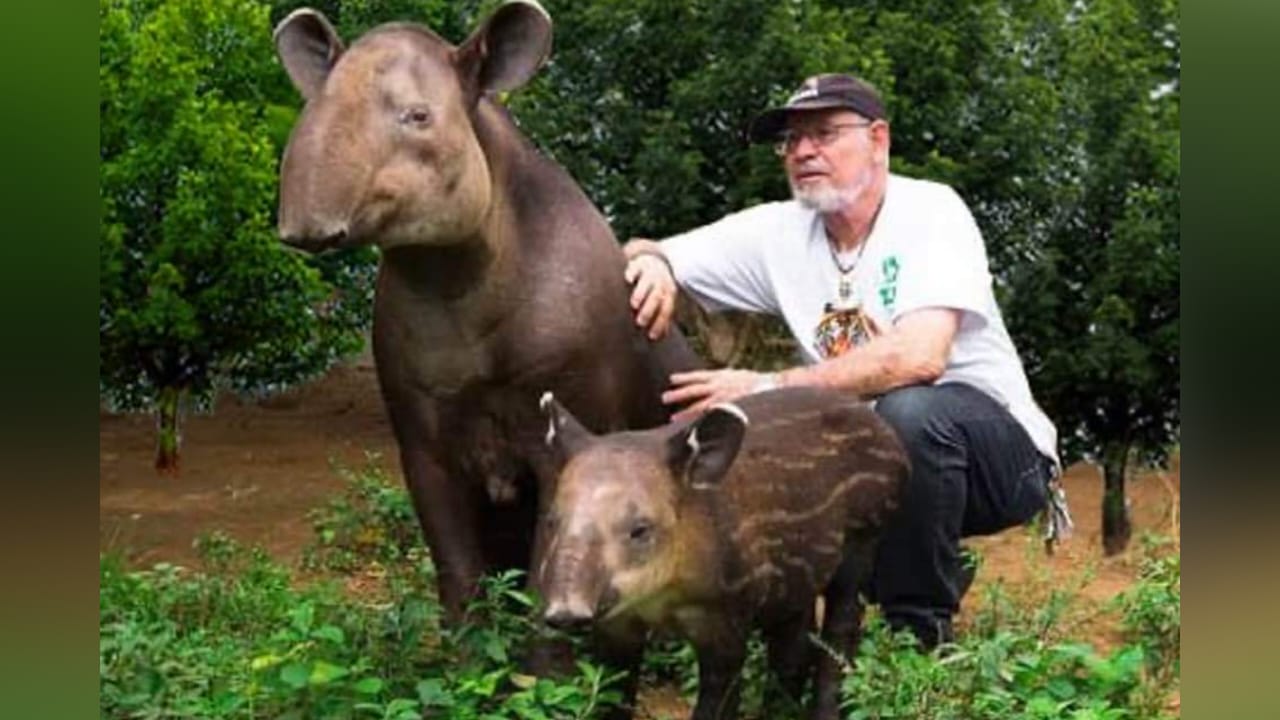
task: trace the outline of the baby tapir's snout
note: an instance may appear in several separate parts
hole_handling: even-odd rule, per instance
[[[552,627],[568,630],[585,628],[591,624],[600,609],[605,582],[603,565],[600,556],[598,543],[590,531],[575,536],[558,535],[553,538],[558,547],[547,555],[547,562],[542,569],[540,581],[544,597],[543,620]]]

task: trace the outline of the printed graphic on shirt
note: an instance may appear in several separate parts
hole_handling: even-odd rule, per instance
[[[890,255],[881,263],[881,276],[878,290],[882,306],[889,316],[893,315],[896,299],[897,283],[900,266],[896,255]]]
[[[863,344],[878,332],[873,320],[863,312],[861,305],[843,307],[828,302],[824,307],[822,316],[815,329],[815,349],[822,358],[827,359],[842,355],[851,348]]]

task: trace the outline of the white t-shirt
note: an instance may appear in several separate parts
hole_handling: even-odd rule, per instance
[[[936,383],[963,382],[982,390],[1009,409],[1042,453],[1057,461],[1055,427],[1034,401],[1022,366],[995,301],[984,242],[970,211],[956,192],[947,185],[890,174],[884,202],[851,276],[864,313],[885,329],[904,314],[921,308],[942,307],[964,311],[945,371]],[[840,277],[819,215],[793,201],[762,204],[728,216],[717,222],[662,241],[678,284],[709,310],[735,309],[781,316],[800,345],[805,362],[821,361],[814,334],[826,304],[835,301]]]

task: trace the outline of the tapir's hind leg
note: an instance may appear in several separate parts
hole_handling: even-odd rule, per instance
[[[796,709],[802,700],[805,684],[813,668],[814,648],[810,635],[816,628],[814,622],[814,602],[809,602],[806,607],[798,609],[795,614],[777,622],[771,623],[763,629],[770,677],[766,680],[765,717],[797,717]]]
[[[854,537],[847,540],[844,559],[824,593],[824,613],[821,636],[826,646],[818,654],[813,713],[814,720],[837,720],[839,716],[839,694],[844,660],[852,663],[860,640],[864,605],[859,593],[867,589],[874,558],[875,542],[871,539]],[[840,658],[833,657],[832,652],[839,653]]]

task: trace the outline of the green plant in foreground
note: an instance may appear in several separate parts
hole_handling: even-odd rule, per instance
[[[344,587],[345,575],[307,584],[257,549],[246,549],[224,534],[213,533],[198,540],[202,572],[162,564],[145,571],[128,571],[112,556],[100,562],[100,700],[102,718],[422,718],[529,719],[590,718],[618,701],[617,677],[586,661],[573,674],[553,680],[521,673],[519,655],[545,630],[532,619],[520,572],[489,577],[461,626],[441,629],[432,565],[423,548],[376,543],[353,547],[348,559],[363,584]],[[1158,717],[1178,671],[1180,560],[1150,540],[1139,583],[1117,603],[1130,644],[1105,655],[1074,640],[1071,622],[1079,588],[1054,586],[1048,596],[1011,594],[999,583],[989,585],[957,643],[935,654],[920,654],[907,636],[891,634],[872,609],[856,666],[843,679],[845,718],[942,718],[1143,719]],[[318,529],[334,528],[332,550],[364,528],[402,527],[417,540],[406,493],[376,471],[350,472],[348,494],[331,504]],[[655,643],[646,657],[642,682],[647,685],[674,684],[690,699],[696,691],[696,662],[687,643]],[[744,718],[791,717],[792,713],[763,707],[766,674],[760,644],[756,641],[741,680]]]
[[[517,590],[518,576],[508,575],[486,581],[484,594],[473,609],[475,623],[442,633],[433,626],[440,608],[426,588],[429,569],[397,566],[387,576],[389,602],[369,603],[341,592],[332,582],[295,586],[297,579],[258,550],[244,550],[224,536],[211,536],[200,543],[210,570],[201,573],[166,564],[144,571],[127,571],[115,557],[100,560],[100,711],[103,718],[169,717],[342,719],[349,718],[420,718],[425,710],[450,718],[517,718],[522,719],[583,718],[617,699],[610,677],[597,667],[582,662],[576,674],[555,680],[528,677],[517,672],[513,651],[528,641],[527,598]]]
[[[1144,554],[1137,584],[1118,599],[1122,613],[1122,625],[1128,638],[1142,645],[1147,653],[1148,668],[1158,679],[1167,682],[1180,676],[1180,553],[1167,553],[1163,547],[1171,541],[1149,536],[1143,543]]]
[[[854,668],[843,681],[844,701],[848,718],[959,718],[986,719],[1021,718],[1078,720],[1150,717],[1133,706],[1134,694],[1141,682],[1142,652],[1139,647],[1124,647],[1107,656],[1099,656],[1091,646],[1075,643],[1049,645],[1039,641],[1035,635],[1006,629],[987,636],[971,635],[936,654],[919,653],[910,635],[893,633],[878,619],[870,624]]]
[[[420,529],[408,493],[402,485],[388,477],[378,464],[376,455],[370,455],[365,466],[358,470],[336,468],[348,486],[344,493],[309,513],[315,533],[315,542],[304,551],[303,564],[310,569],[340,571],[352,571],[374,562],[385,566],[403,562],[415,550],[423,550]]]

